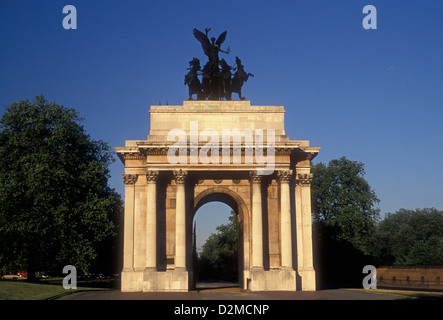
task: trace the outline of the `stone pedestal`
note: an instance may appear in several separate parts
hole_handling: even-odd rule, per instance
[[[256,268],[251,268],[251,278],[249,282],[248,290],[253,291],[295,291],[297,287],[296,278],[296,272],[291,268],[286,268],[282,267],[281,269],[267,270]]]
[[[128,271],[129,270],[123,270],[121,274],[121,291],[124,292],[142,292],[143,290],[143,275],[144,271],[136,271],[132,270]]]
[[[300,271],[300,275],[302,280],[302,285],[301,287],[302,291],[316,291],[316,276],[314,268],[309,268],[311,269],[304,269]]]
[[[143,275],[143,292],[185,292],[189,291],[189,285],[190,273],[185,270],[167,270],[162,272],[146,270]]]

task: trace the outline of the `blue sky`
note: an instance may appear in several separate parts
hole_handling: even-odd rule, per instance
[[[233,66],[236,55],[241,58],[246,70],[256,75],[244,85],[243,92],[252,105],[284,105],[286,110],[286,131],[292,140],[310,140],[311,145],[323,147],[314,162],[327,162],[342,156],[365,163],[366,177],[380,199],[381,213],[393,212],[401,208],[435,207],[443,210],[443,55],[443,1],[317,0],[255,1],[143,1],[139,0],[115,1],[58,0],[30,1],[17,0],[0,2],[0,103],[2,107],[20,99],[31,99],[42,92],[48,100],[74,108],[85,118],[84,126],[94,139],[101,139],[113,146],[123,146],[126,140],[145,139],[149,131],[149,106],[160,102],[181,105],[188,93],[183,81],[189,61],[194,57],[206,61],[199,43],[193,38],[192,29],[212,28],[210,35],[215,36],[228,29],[228,35],[223,47],[231,46],[231,54],[223,57]],[[69,4],[77,8],[78,30],[65,30],[62,25],[64,6]],[[377,30],[366,30],[362,28],[363,7],[369,4],[377,8]],[[112,166],[111,185],[123,193],[122,166],[118,159]],[[201,208],[225,219],[227,210],[212,203]],[[203,218],[199,228],[209,223]],[[198,217],[207,215],[199,212]]]

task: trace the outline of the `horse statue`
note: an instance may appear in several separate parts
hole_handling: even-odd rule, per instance
[[[245,100],[245,97],[242,97],[241,90],[242,87],[244,83],[248,80],[250,76],[254,78],[254,75],[250,73],[246,73],[240,59],[236,56],[236,65],[237,63],[236,71],[233,78],[232,79],[232,92],[237,93],[239,97],[240,100]]]
[[[195,94],[197,95],[197,100],[202,100],[203,96],[202,87],[202,85],[198,77],[198,73],[201,69],[200,62],[197,58],[192,58],[194,59],[189,62],[190,68],[187,68],[187,70],[191,70],[185,76],[185,80],[183,84],[188,85],[189,91],[189,100],[193,100],[192,96]]]

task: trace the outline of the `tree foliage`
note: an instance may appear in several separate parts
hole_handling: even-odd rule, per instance
[[[434,208],[426,208],[414,210],[401,209],[394,213],[388,213],[380,223],[379,223],[376,234],[377,241],[375,246],[377,255],[382,262],[386,264],[403,265],[443,265],[443,211],[439,211]]]
[[[330,161],[328,165],[321,163],[315,165],[312,169],[314,176],[312,185],[313,201],[313,223],[316,264],[323,283],[361,286],[361,275],[362,269],[366,264],[379,265],[443,265],[443,212],[435,209],[410,210],[402,209],[394,213],[389,213],[380,221],[378,205],[379,201],[374,191],[364,177],[364,164],[344,158]]]
[[[2,268],[8,270],[26,269],[30,275],[39,270],[48,270],[68,264],[75,265],[79,271],[87,272],[96,255],[97,244],[115,234],[115,222],[121,206],[121,201],[117,193],[108,186],[109,166],[113,159],[110,147],[102,141],[95,141],[88,135],[80,124],[81,119],[76,111],[47,101],[42,95],[36,97],[34,101],[22,100],[8,106],[0,121],[0,263]]]
[[[216,228],[217,232],[215,234],[211,234],[202,247],[202,251],[200,254],[198,263],[199,263],[200,280],[207,279],[221,279],[233,281],[237,281],[238,265],[238,243],[239,229],[236,215],[234,211],[231,211],[228,224],[221,225]]]
[[[349,160],[344,157],[339,159],[330,161],[327,166],[322,163],[316,164],[312,169],[314,176],[312,185],[313,201],[313,218],[315,223],[324,225],[331,233],[337,241],[346,241],[352,244],[356,248],[364,253],[369,253],[372,244],[371,239],[375,231],[375,225],[379,216],[379,209],[376,207],[379,201],[374,191],[364,177],[365,172],[363,163]]]

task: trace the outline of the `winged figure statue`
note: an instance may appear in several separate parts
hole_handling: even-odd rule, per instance
[[[208,32],[212,29],[206,28],[204,33],[194,28],[193,33],[196,39],[201,43],[204,53],[208,57],[210,66],[218,66],[219,60],[219,52],[230,54],[230,47],[227,51],[221,50],[221,46],[225,40],[227,35],[227,31],[225,31],[219,36],[217,41],[213,36],[210,41],[208,37]]]

